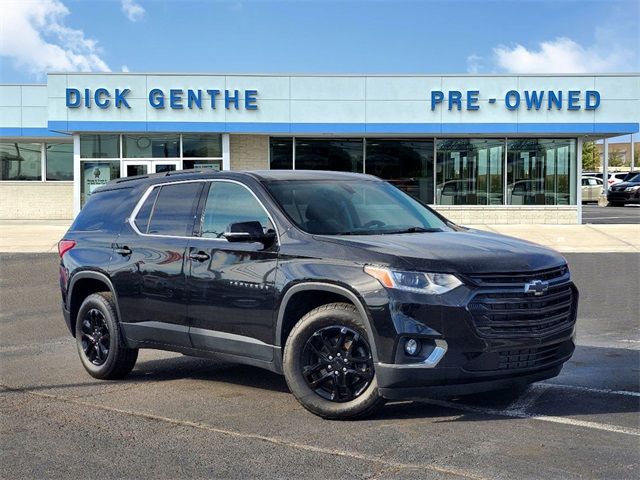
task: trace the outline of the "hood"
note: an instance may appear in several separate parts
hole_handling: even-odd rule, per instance
[[[330,236],[315,237],[319,240],[335,243],[348,248],[354,248],[367,251],[372,263],[376,263],[376,254],[380,254],[380,259],[398,258],[398,262],[393,262],[392,267],[410,270],[467,273],[498,273],[519,272],[552,268],[566,264],[566,260],[558,252],[530,242],[499,234],[469,229],[460,231],[453,231],[362,236]]]
[[[636,186],[640,185],[640,182],[634,182],[624,181],[626,182],[621,182],[614,184],[608,188],[611,188],[616,187],[616,189],[623,189],[629,187]]]

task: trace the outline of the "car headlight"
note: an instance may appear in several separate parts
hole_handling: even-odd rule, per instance
[[[365,273],[375,278],[386,288],[395,289],[419,293],[440,295],[450,291],[463,284],[455,275],[443,273],[414,272],[393,270],[381,267],[365,266],[364,269]]]
[[[640,189],[640,185],[636,186],[626,187],[625,190],[627,192],[634,192],[639,190]]]

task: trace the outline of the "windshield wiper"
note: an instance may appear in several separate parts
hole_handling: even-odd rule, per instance
[[[439,232],[444,231],[440,228],[434,228],[436,227],[429,228],[414,226],[415,227],[410,227],[406,229],[383,232],[386,234],[392,234],[413,233],[424,233]]]

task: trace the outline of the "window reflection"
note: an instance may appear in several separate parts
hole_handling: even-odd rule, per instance
[[[510,139],[507,145],[507,203],[513,205],[564,205],[575,204],[575,186],[573,181],[572,166],[575,162],[575,139]]]
[[[42,145],[37,143],[2,142],[0,145],[0,180],[14,180],[18,181],[31,180],[41,180],[42,171],[41,152]]]
[[[451,139],[437,141],[437,203],[443,205],[498,205],[503,203],[503,180],[504,140],[492,139]]]
[[[209,134],[196,135],[192,134],[185,134],[182,139],[183,143],[183,157],[222,157],[222,144],[221,135],[217,134],[213,135]]]
[[[65,180],[69,181],[73,180],[73,143],[61,143],[59,144],[46,144],[46,180]]]
[[[293,137],[272,137],[270,140],[270,167],[272,170],[285,169],[293,169]]]
[[[385,179],[399,188],[425,203],[433,203],[433,140],[404,140],[366,139],[366,173]]]
[[[83,158],[120,158],[120,153],[119,145],[120,139],[120,135],[110,134],[90,134],[88,135],[80,135],[80,156]]]
[[[123,158],[162,158],[179,157],[179,135],[123,135]]]
[[[296,138],[295,153],[295,159],[296,169],[341,171],[363,173],[363,139],[320,139]]]

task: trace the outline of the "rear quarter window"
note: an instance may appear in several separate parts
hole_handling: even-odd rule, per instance
[[[113,231],[120,227],[124,221],[122,213],[125,201],[130,196],[131,188],[126,188],[93,193],[73,223],[71,229],[73,231]]]

